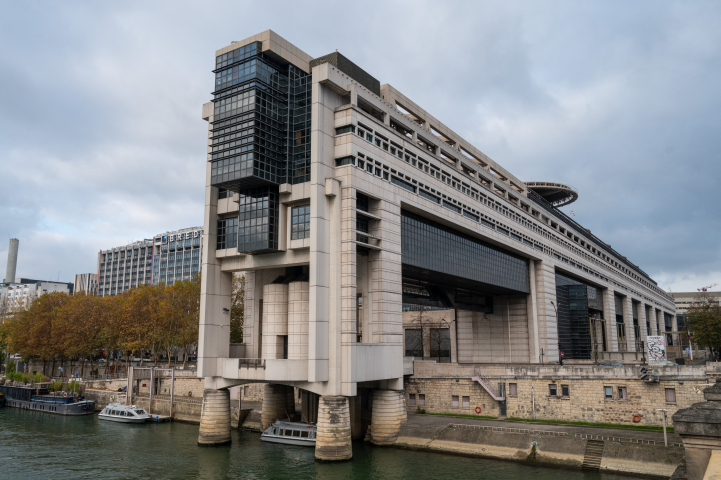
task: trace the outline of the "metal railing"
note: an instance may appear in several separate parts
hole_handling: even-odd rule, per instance
[[[495,401],[505,401],[505,396],[491,388],[491,384],[490,379],[483,375],[479,368],[474,367],[474,373],[473,380],[477,381],[492,397]]]
[[[80,378],[86,381],[112,380],[118,380],[127,379],[127,373],[117,373],[113,374],[88,375]]]
[[[255,369],[260,368],[265,369],[266,365],[265,359],[238,358],[238,368],[253,368]]]

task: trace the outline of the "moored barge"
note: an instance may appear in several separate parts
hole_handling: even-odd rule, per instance
[[[95,402],[79,397],[69,396],[63,397],[51,395],[47,388],[38,388],[1,385],[0,392],[6,399],[6,406],[61,415],[67,415],[76,416],[93,414],[95,410]]]

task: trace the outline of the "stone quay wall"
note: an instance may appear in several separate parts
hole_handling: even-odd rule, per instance
[[[709,380],[721,375],[719,366],[660,367],[660,382],[644,382],[639,376],[640,367],[610,367],[606,368],[578,366],[561,367],[556,365],[530,367],[476,366],[487,376],[489,385],[497,394],[500,382],[506,386],[506,417],[533,419],[533,400],[535,396],[535,418],[539,420],[662,426],[663,414],[655,409],[667,409],[667,425],[672,426],[671,416],[678,410],[702,400],[702,391]],[[496,417],[501,416],[501,405],[477,382],[472,380],[474,365],[442,364],[426,361],[415,361],[414,375],[405,378],[405,395],[408,412],[423,409],[428,413],[460,414]],[[607,387],[611,388],[612,398],[606,398]],[[556,395],[551,394],[551,385],[556,387]],[[634,415],[640,415],[640,422],[634,422]],[[568,387],[568,395],[564,395],[564,386]],[[481,407],[481,413],[476,413],[476,407]]]

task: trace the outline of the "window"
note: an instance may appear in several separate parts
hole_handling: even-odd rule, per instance
[[[354,133],[356,128],[352,125],[347,125],[347,126],[336,128],[336,135],[338,135],[348,133]]]
[[[335,162],[337,167],[343,166],[346,165],[355,165],[355,158],[352,156],[345,156],[347,157],[338,158]]]
[[[627,395],[627,388],[625,387],[618,387],[618,400],[621,401],[626,401],[628,400]]]
[[[509,396],[517,396],[517,384],[515,383],[510,383],[509,386]]]
[[[415,394],[409,394],[409,400],[408,402],[409,406],[415,406],[416,404],[416,398]]]
[[[423,350],[422,333],[421,329],[405,329],[405,356],[412,357],[423,357]]]
[[[429,337],[430,349],[430,356],[433,358],[438,358],[438,362],[450,362],[451,351],[450,328],[431,328]]]
[[[249,386],[247,385],[246,384],[243,388],[243,396],[245,397],[249,396]]]
[[[291,238],[292,240],[310,238],[310,205],[303,205],[292,208],[292,217]]]
[[[454,408],[458,408],[459,406],[459,397],[457,396],[452,396],[452,407]]]
[[[219,219],[217,223],[217,244],[216,248],[219,250],[237,247],[237,240],[238,218]]]
[[[605,387],[604,388],[604,399],[607,400],[613,400],[613,387],[607,387],[609,386]]]
[[[414,193],[416,192],[416,187],[409,183],[397,177],[393,176],[392,178],[391,176],[391,183],[392,183],[400,187],[410,191]]]
[[[562,385],[561,388],[561,393],[562,397],[570,397],[570,393],[569,386],[567,385]]]
[[[555,384],[549,384],[549,396],[557,396],[557,385]]]
[[[665,391],[665,397],[666,403],[675,404],[676,402],[676,395],[675,388],[666,388]]]
[[[419,394],[418,397],[418,405],[421,406],[425,406],[425,395],[423,394]]]
[[[470,408],[470,397],[468,396],[463,396],[462,399],[462,407],[465,408]]]

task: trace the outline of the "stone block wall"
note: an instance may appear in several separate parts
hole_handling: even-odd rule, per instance
[[[646,383],[639,379],[589,378],[541,379],[490,379],[492,387],[497,390],[499,381],[506,384],[506,417],[533,419],[533,406],[532,387],[535,395],[535,415],[538,420],[661,426],[663,421],[662,413],[655,409],[667,409],[667,425],[672,426],[671,417],[676,411],[704,399],[698,392],[703,390],[703,380],[681,381],[661,381],[657,383]],[[479,383],[467,378],[421,378],[410,377],[405,383],[406,406],[410,413],[422,407],[428,413],[439,413],[496,417],[500,415],[500,406]],[[676,403],[666,403],[666,389],[674,389]],[[612,387],[613,399],[604,399],[604,387]],[[619,387],[626,389],[626,400],[619,399]],[[562,385],[569,385],[568,397],[562,396]],[[551,397],[549,385],[556,385],[557,395]],[[463,406],[463,396],[469,397],[470,405]],[[641,415],[640,423],[633,422],[633,415]],[[516,384],[516,395],[511,395],[511,384]],[[419,405],[420,395],[424,395],[425,405]],[[453,396],[458,396],[458,406],[453,406]],[[481,407],[481,414],[474,412],[477,406]],[[411,395],[415,395],[415,405],[412,405]]]

